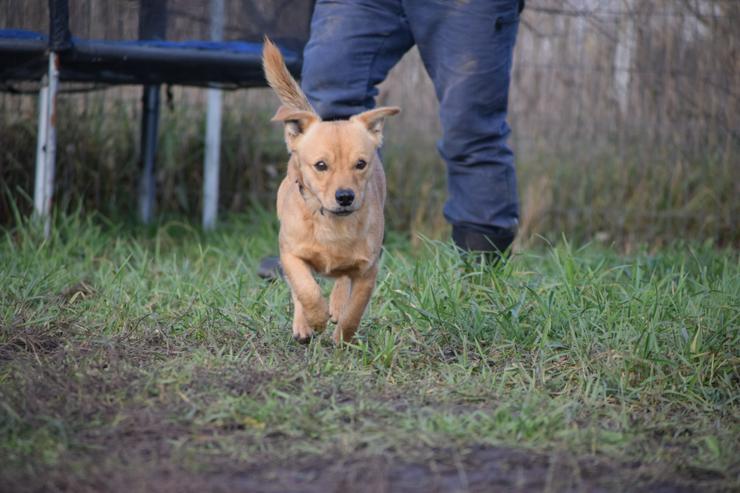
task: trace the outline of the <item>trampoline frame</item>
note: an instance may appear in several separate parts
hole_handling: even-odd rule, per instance
[[[261,67],[261,43],[253,50],[248,43],[219,43],[223,30],[224,0],[211,0],[211,42],[166,42],[167,0],[140,0],[139,23],[139,41],[98,41],[73,38],[70,30],[68,0],[49,0],[49,32],[48,41],[32,36],[22,39],[0,38],[0,54],[19,61],[4,73],[0,72],[0,78],[15,80],[40,80],[38,129],[34,195],[34,214],[43,219],[45,235],[49,236],[56,152],[57,102],[60,82],[102,82],[108,84],[143,84],[138,209],[139,218],[146,224],[154,218],[156,189],[155,172],[161,84],[171,84],[209,87],[204,179],[203,227],[209,229],[215,226],[218,200],[218,189],[221,105],[220,87],[237,88],[261,87],[266,85]],[[300,73],[302,58],[297,51],[283,50],[289,70],[297,77]],[[306,23],[310,23],[310,11]]]

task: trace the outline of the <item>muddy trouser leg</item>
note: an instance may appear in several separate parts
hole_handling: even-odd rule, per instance
[[[439,101],[443,136],[437,147],[447,164],[449,196],[444,208],[445,217],[453,225],[453,239],[464,250],[503,251],[512,243],[518,224],[518,199],[513,153],[506,143],[510,130],[506,118],[512,59],[519,19],[519,2],[515,0],[471,0],[467,2],[430,2],[426,0],[404,0],[405,13],[426,68],[432,78]]]
[[[343,119],[376,106],[374,99],[378,92],[376,85],[383,81],[390,70],[414,43],[404,16],[401,0],[317,0],[311,24],[311,35],[304,51],[304,61],[301,80],[303,89],[311,103],[323,119]]]

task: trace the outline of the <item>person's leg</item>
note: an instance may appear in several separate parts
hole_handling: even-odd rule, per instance
[[[301,81],[302,87],[312,105],[323,119],[343,119],[375,107],[376,85],[383,81],[389,71],[412,45],[413,41],[403,14],[401,0],[318,0],[312,18],[310,39],[304,50],[304,58]]]
[[[443,137],[439,144],[439,151],[447,163],[449,197],[444,209],[445,216],[453,227],[453,239],[464,250],[505,250],[512,243],[518,224],[518,199],[513,154],[506,141],[510,131],[506,118],[512,58],[519,20],[519,0],[472,0],[465,2],[453,2],[418,0],[404,0],[405,12],[424,63],[434,83],[439,100]]]

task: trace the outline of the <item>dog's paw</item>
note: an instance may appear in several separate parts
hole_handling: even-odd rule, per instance
[[[334,324],[338,323],[339,318],[341,311],[341,307],[338,303],[335,296],[333,294],[330,301],[330,305],[329,312],[330,316],[329,321]]]
[[[314,332],[309,325],[305,323],[294,323],[292,328],[293,338],[297,341],[303,344],[307,344],[314,337]]]
[[[329,321],[334,324],[339,323],[344,305],[340,305],[335,299],[332,299],[330,303],[330,307],[329,311],[330,315]]]
[[[317,332],[321,332],[325,329],[330,317],[328,308],[325,302],[317,306],[305,310],[305,314],[306,320],[312,329]]]
[[[314,337],[314,333],[312,331],[310,334],[306,335],[302,335],[294,333],[293,337],[298,343],[306,345],[309,344]]]

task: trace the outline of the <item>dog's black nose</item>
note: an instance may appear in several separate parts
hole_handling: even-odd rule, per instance
[[[338,189],[335,194],[335,197],[338,204],[345,207],[351,205],[354,200],[355,196],[354,192],[349,189]]]

